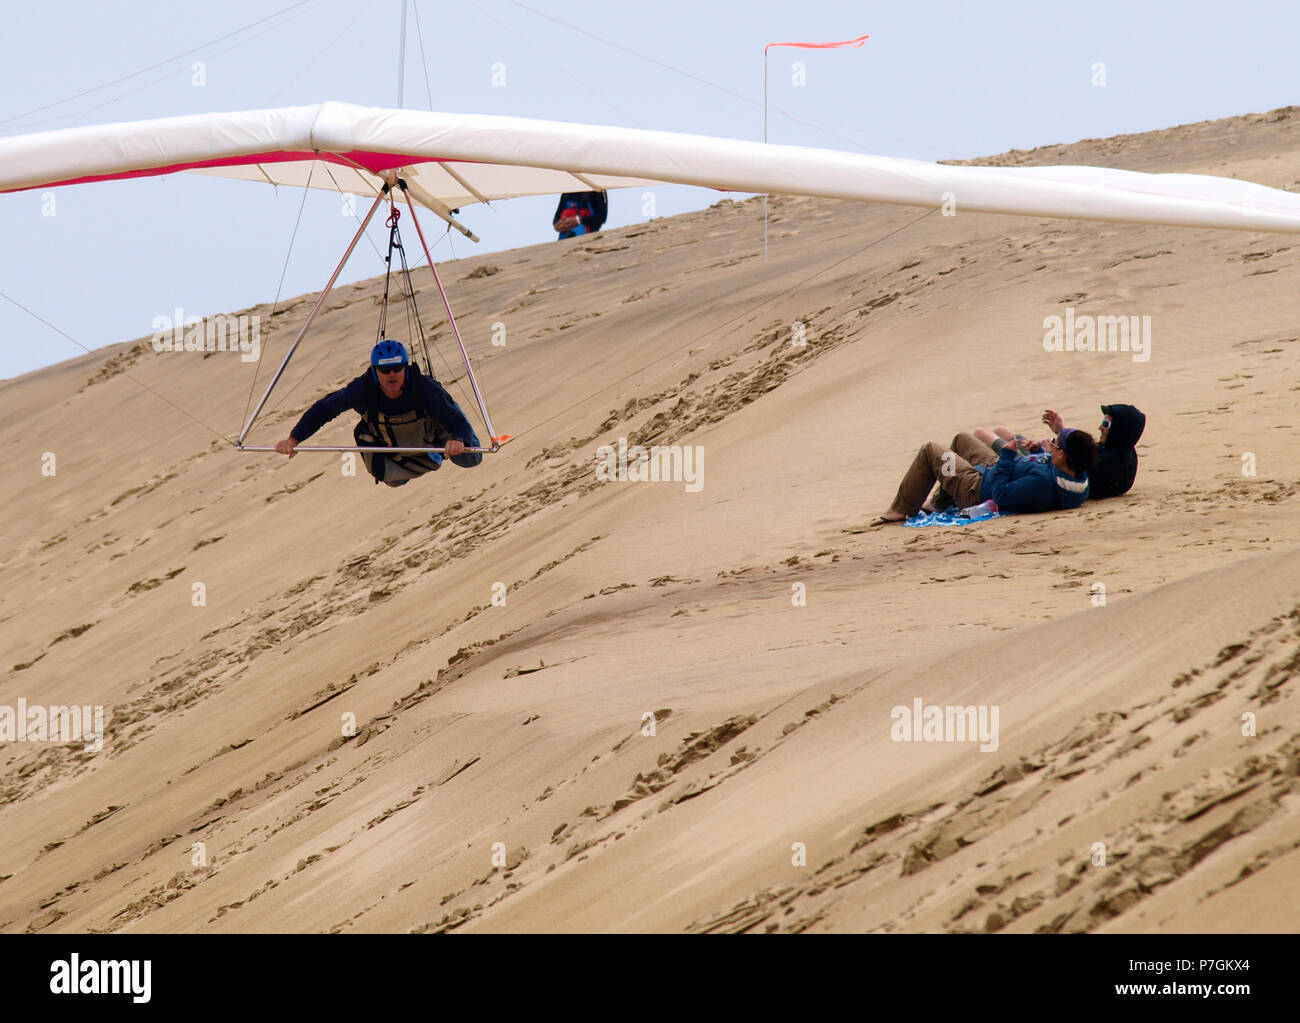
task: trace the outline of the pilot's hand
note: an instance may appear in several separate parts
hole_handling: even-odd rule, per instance
[[[452,457],[464,453],[466,446],[462,441],[453,438],[446,442],[444,453],[446,457]]]
[[[275,446],[275,452],[287,455],[291,458],[296,454],[295,449],[299,442],[292,436],[278,442]]]

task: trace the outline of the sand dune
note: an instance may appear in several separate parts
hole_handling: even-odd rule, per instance
[[[1282,236],[978,216],[776,197],[766,265],[758,200],[579,239],[457,261],[442,269],[500,430],[518,438],[474,471],[450,467],[398,491],[342,474],[337,456],[239,454],[215,434],[237,434],[253,371],[233,354],[155,353],[145,337],[0,384],[0,428],[16,458],[0,527],[0,703],[103,705],[104,747],[12,741],[0,747],[0,929],[7,931],[1177,931],[1292,930],[1300,887],[1300,710],[1300,520],[1295,516],[1299,249]],[[1047,405],[1091,430],[1101,402],[1133,402],[1149,415],[1133,492],[1068,513],[1001,518],[962,529],[869,529],[919,444],[992,419],[1028,428]],[[1300,111],[1288,110],[1005,155],[988,163],[1080,163],[1225,174],[1300,189]],[[338,288],[251,440],[280,439],[311,400],[356,375],[369,348],[382,280]],[[1150,315],[1152,355],[1044,352],[1042,320],[1066,306],[1100,315]],[[597,448],[628,443],[700,446],[703,486],[598,480]],[[998,709],[998,746],[891,739],[892,711],[915,702]],[[305,296],[245,311],[274,326],[264,360],[274,365],[312,302]],[[437,361],[433,368],[469,412],[465,383]],[[338,419],[318,439],[345,444],[351,424]],[[431,282],[419,296],[428,321],[437,309]]]

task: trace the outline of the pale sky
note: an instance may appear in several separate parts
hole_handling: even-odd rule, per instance
[[[769,140],[937,161],[1148,130],[1300,103],[1300,3],[1284,0],[1224,4],[1187,0],[1106,0],[1068,5],[1029,0],[848,5],[841,0],[756,0],[743,6],[664,0],[649,7],[570,0],[409,0],[403,106],[762,139],[763,44],[779,40],[828,41],[871,35],[862,49],[771,51]],[[311,104],[331,99],[396,108],[402,0],[227,0],[223,3],[48,1],[4,8],[0,78],[0,135],[194,113]],[[82,354],[59,330],[90,348],[151,334],[153,318],[179,309],[201,317],[270,301],[275,295],[303,194],[289,189],[184,174],[57,189],[52,209],[40,190],[0,196],[0,293],[53,325],[49,327],[0,296],[0,379]],[[282,288],[284,298],[321,288],[356,226],[333,193],[312,191]],[[443,240],[433,250],[440,259],[552,241],[552,196],[466,208],[461,218],[483,241]],[[656,191],[658,216],[702,208],[720,197],[709,190],[673,186]],[[642,221],[640,190],[610,193],[610,227]],[[383,272],[382,259],[364,242],[339,280],[352,282]],[[803,62],[803,84],[795,84],[792,62]],[[493,83],[494,65],[504,65],[504,85]],[[1097,63],[1104,64],[1105,85],[1094,85]]]

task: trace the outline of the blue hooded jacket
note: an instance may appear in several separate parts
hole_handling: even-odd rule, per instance
[[[362,416],[366,415],[368,388],[376,387],[372,371],[368,369],[343,388],[329,394],[308,408],[290,434],[300,443],[309,438],[326,423],[350,409]],[[481,446],[465,414],[440,383],[423,372],[419,378],[423,389],[424,407],[428,414],[452,436],[471,448]],[[378,410],[388,415],[399,415],[411,412],[415,406],[411,397],[405,390],[397,399],[390,399],[380,391],[378,398]],[[466,468],[477,467],[482,461],[482,453],[467,452],[450,459],[456,465]],[[440,454],[428,456],[439,465],[443,460]]]
[[[1056,468],[1051,462],[1032,457],[1019,456],[1011,448],[1003,448],[996,463],[991,466],[974,466],[982,477],[980,501],[993,500],[1002,512],[1021,513],[1076,508],[1088,498],[1089,485],[1087,473],[1074,477]]]

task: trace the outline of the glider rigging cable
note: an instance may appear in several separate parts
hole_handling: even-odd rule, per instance
[[[275,318],[280,300],[289,263],[305,206],[306,198],[310,190],[311,177],[315,169],[314,161],[308,172],[308,183],[304,190],[286,254],[275,296],[268,319],[270,324],[267,337],[268,342],[275,328]],[[246,419],[251,404],[264,349],[260,349],[254,373],[250,383],[249,390],[243,415]]]

